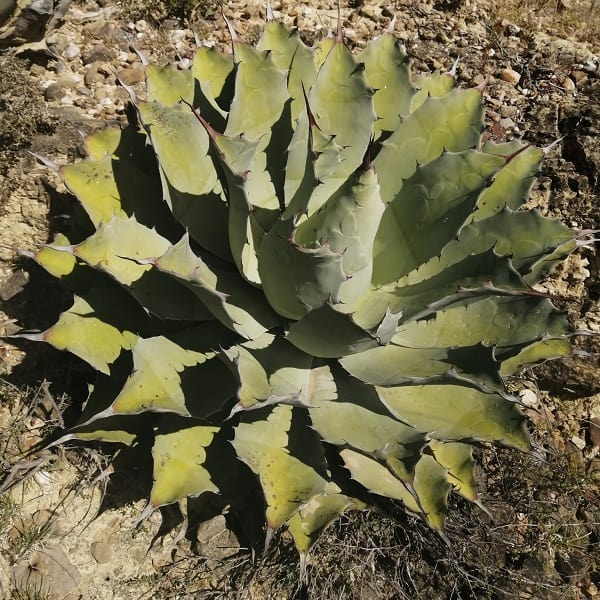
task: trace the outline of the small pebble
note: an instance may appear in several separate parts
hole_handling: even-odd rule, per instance
[[[570,77],[575,83],[578,87],[588,82],[588,75],[583,71],[577,70],[575,70],[571,72]]]
[[[81,84],[83,80],[82,76],[78,73],[71,72],[67,72],[59,78],[58,82],[63,88],[67,89],[71,89],[76,87]]]
[[[110,562],[113,556],[113,552],[112,545],[106,542],[94,542],[90,545],[90,549],[92,556],[97,563],[101,564],[105,564]]]
[[[80,56],[80,50],[79,46],[73,43],[69,43],[63,51],[63,55],[67,60],[71,60],[79,56]]]
[[[566,77],[562,82],[562,86],[566,91],[571,92],[575,92],[576,88],[574,81],[569,77]]]
[[[500,71],[499,76],[502,80],[513,85],[517,85],[521,79],[521,75],[516,71],[512,69],[506,68]]]
[[[503,129],[508,130],[514,130],[518,129],[516,125],[512,119],[508,117],[505,117],[500,119],[499,124]]]
[[[529,389],[524,389],[526,390],[521,391],[519,395],[520,395],[521,401],[525,406],[532,407],[536,407],[538,404],[538,400],[537,396],[534,391]]]
[[[521,28],[507,19],[502,19],[501,24],[502,28],[506,31],[506,33],[510,35],[517,36],[521,32]]]
[[[112,88],[105,86],[98,86],[94,91],[94,98],[99,102],[106,98],[110,98],[113,92]]]
[[[116,53],[114,49],[104,45],[96,45],[90,49],[84,50],[81,55],[83,64],[89,64],[97,62],[109,62],[116,57]]]
[[[118,79],[126,85],[133,85],[145,81],[145,71],[141,64],[130,68],[122,69],[118,72]]]
[[[54,82],[47,87],[44,92],[44,98],[48,101],[57,101],[61,99],[64,95],[64,91],[62,87],[58,82]]]
[[[84,78],[85,84],[88,86],[99,83],[103,82],[105,78],[103,74],[99,72],[99,67],[101,63],[96,62],[89,66],[86,70]]]

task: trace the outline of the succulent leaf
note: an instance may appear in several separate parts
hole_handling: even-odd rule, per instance
[[[437,463],[446,469],[449,483],[451,483],[455,491],[467,499],[474,502],[477,501],[477,491],[474,472],[475,464],[473,457],[473,448],[468,444],[452,442],[442,442],[435,440],[430,440],[429,446]]]
[[[402,187],[404,180],[413,175],[419,165],[423,165],[439,157],[445,152],[462,152],[477,145],[481,135],[483,112],[479,90],[455,90],[439,98],[431,97],[416,110],[404,118],[389,138],[384,141],[381,149],[374,162],[379,176],[382,198],[385,203],[389,203],[395,198]]]
[[[132,349],[133,359],[133,371],[123,388],[111,406],[111,412],[121,414],[134,414],[146,411],[167,411],[189,416],[189,412],[185,405],[186,398],[181,387],[181,381],[179,373],[187,367],[191,367],[203,363],[212,356],[183,349],[165,337],[153,337],[155,338],[138,339]],[[162,357],[160,364],[156,364],[154,360],[158,354]]]
[[[406,485],[386,468],[375,460],[351,449],[343,449],[340,453],[346,467],[350,471],[352,478],[371,492],[386,497],[401,501],[410,512],[417,513],[421,512],[419,504]]]
[[[446,96],[451,92],[456,84],[454,76],[449,72],[443,72],[437,71],[431,74],[422,75],[415,80],[415,86],[418,90],[413,97],[411,103],[411,112],[415,111],[424,104],[427,99],[432,97],[437,98]]]
[[[269,51],[277,68],[284,72],[289,70],[287,81],[288,93],[292,100],[291,107],[291,119],[296,120],[304,107],[303,88],[310,89],[316,79],[317,73],[314,56],[314,51],[303,43],[297,31],[291,31],[277,21],[271,20],[266,24],[261,37],[256,46],[259,51]]]
[[[203,46],[199,48],[194,57],[192,65],[192,75],[202,89],[203,93],[214,103],[220,103],[216,106],[229,107],[233,93],[234,87],[230,82],[235,74],[233,57],[230,55],[225,55],[210,47]]]
[[[101,373],[109,373],[109,365],[117,359],[123,348],[130,348],[138,337],[131,332],[122,332],[96,316],[94,309],[82,298],[75,297],[73,306],[67,311],[63,312],[57,323],[44,332],[39,338],[60,350],[67,350],[84,360]]]
[[[479,195],[493,174],[499,169],[503,162],[502,158],[473,151],[466,151],[461,153],[446,153],[416,170],[415,174],[405,181],[399,193],[391,201],[384,212],[374,245],[373,280],[375,284],[386,284],[399,279],[439,253],[446,244],[452,240],[473,210]],[[422,231],[427,231],[428,235],[424,236]]]
[[[197,496],[206,492],[219,493],[218,489],[212,480],[210,474],[203,465],[206,457],[205,449],[211,442],[219,428],[199,424],[195,426],[188,421],[184,421],[170,416],[165,416],[158,422],[152,452],[154,464],[153,478],[154,482],[150,495],[151,506],[157,507],[172,503],[188,496]]]
[[[271,529],[277,529],[292,517],[304,503],[308,502],[313,496],[325,493],[337,493],[341,490],[337,485],[323,477],[325,466],[324,458],[316,456],[320,464],[315,465],[307,464],[292,454],[288,447],[302,439],[306,444],[311,437],[316,438],[305,425],[295,423],[293,407],[281,404],[272,409],[265,419],[241,423],[235,430],[235,437],[232,443],[238,455],[259,477],[264,490],[267,504],[266,515],[267,523]],[[250,413],[253,417],[258,413]]]
[[[543,151],[534,147],[522,147],[513,157],[509,156],[507,164],[496,174],[492,183],[479,197],[477,210],[471,215],[471,219],[477,221],[489,217],[507,207],[513,210],[518,210],[528,197],[536,175],[539,170],[543,156]],[[482,149],[486,151],[491,151],[486,143]]]
[[[158,67],[154,65],[147,65],[146,70],[146,78],[147,98],[148,102],[157,102],[166,106],[171,106],[176,104],[183,100],[188,103],[192,103],[194,99],[194,89],[195,85],[194,81],[193,72],[186,70],[179,70],[169,65],[162,67]]]
[[[427,431],[433,438],[444,441],[455,441],[470,440],[499,442],[525,450],[529,449],[529,439],[525,424],[525,419],[516,404],[508,401],[503,395],[478,390],[472,387],[457,385],[443,385],[433,384],[429,386],[411,386],[377,387],[377,392],[382,401],[396,418],[422,431]]]
[[[229,260],[231,256],[227,235],[228,214],[225,200],[222,196],[222,191],[209,150],[209,137],[205,129],[186,105],[180,104],[170,107],[154,102],[149,102],[138,105],[140,117],[150,137],[158,159],[165,198],[177,220],[184,225],[192,237],[205,249],[222,258]]]
[[[370,86],[375,90],[374,99],[374,106],[378,119],[373,127],[376,138],[382,132],[395,132],[401,124],[401,118],[410,113],[411,101],[415,91],[411,85],[409,60],[399,41],[389,32],[369,42],[364,50],[358,55],[358,59],[365,64],[365,75]]]
[[[278,323],[279,319],[271,310],[261,294],[227,271],[219,268],[210,266],[192,251],[186,235],[177,244],[168,248],[164,253],[151,261],[157,271],[178,279],[210,311],[211,315],[227,327],[248,339],[254,339]]]
[[[444,522],[444,518],[447,508],[447,501],[451,486],[447,476],[447,470],[436,461],[434,457],[425,453],[415,467],[415,475],[413,483],[413,488],[418,500],[420,508],[430,526],[435,529],[442,529]]]

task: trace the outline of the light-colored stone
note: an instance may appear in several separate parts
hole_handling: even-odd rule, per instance
[[[78,57],[81,53],[80,48],[77,44],[70,42],[65,48],[63,52],[64,58],[68,60],[72,60]]]
[[[73,72],[65,72],[59,77],[58,81],[64,89],[71,89],[76,87],[83,82],[83,78],[81,74]]]
[[[220,559],[235,555],[239,551],[240,547],[239,543],[236,537],[227,527],[225,517],[220,515],[210,520],[203,523],[198,527],[197,537],[200,554],[210,559]]]
[[[513,131],[518,129],[516,125],[512,119],[508,117],[505,117],[500,119],[499,124],[503,129]]]
[[[95,62],[87,67],[84,77],[85,85],[89,86],[103,82],[105,78],[103,74],[99,72],[99,68],[102,63]]]
[[[501,20],[501,25],[508,35],[516,36],[520,34],[521,30],[519,26],[505,18]]]
[[[513,85],[517,85],[520,82],[521,76],[518,72],[512,69],[508,68],[503,68],[499,73],[500,79],[504,81]]]
[[[118,79],[128,86],[137,84],[145,81],[145,73],[144,69],[141,64],[134,66],[130,68],[121,69],[117,75]]]
[[[539,403],[538,398],[534,391],[529,389],[521,390],[520,394],[521,401],[525,406],[532,407],[536,407]]]
[[[35,597],[42,597],[44,593],[50,597],[65,600],[75,600],[80,598],[79,585],[81,577],[80,572],[70,561],[66,553],[58,546],[49,546],[41,550],[33,553],[27,562],[19,563],[12,568],[11,577],[13,588],[22,595],[18,597],[34,597],[25,595],[37,590],[40,595]]]
[[[100,541],[93,542],[90,546],[90,551],[95,561],[100,564],[104,564],[109,563],[112,559],[113,555],[113,551],[112,544],[106,542]]]
[[[188,58],[184,57],[177,62],[177,65],[178,69],[183,70],[188,70],[190,69],[192,65],[192,61]]]

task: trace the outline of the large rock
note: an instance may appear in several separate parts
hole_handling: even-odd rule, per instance
[[[27,562],[20,563],[12,567],[11,577],[13,586],[19,597],[35,597],[26,594],[37,593],[41,597],[47,596],[53,599],[70,600],[75,600],[81,597],[79,586],[81,576],[78,570],[70,561],[66,553],[58,546],[49,546],[41,550],[33,553]]]

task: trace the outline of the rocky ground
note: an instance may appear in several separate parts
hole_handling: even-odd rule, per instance
[[[417,521],[400,516],[400,526],[377,514],[362,515],[338,522],[315,547],[308,586],[300,587],[294,554],[284,538],[263,562],[241,547],[220,518],[193,530],[173,549],[171,535],[159,538],[160,514],[136,527],[145,492],[135,477],[145,466],[118,460],[110,464],[103,449],[46,451],[23,463],[18,457],[66,418],[73,398],[82,395],[80,365],[48,349],[0,342],[0,474],[10,483],[32,474],[31,478],[0,496],[0,597],[76,599],[185,598],[285,598],[305,596],[331,598],[600,598],[600,376],[597,338],[582,337],[577,356],[535,370],[514,386],[527,404],[541,458],[485,448],[480,452],[482,497],[493,518],[455,500],[448,526],[449,548]],[[18,257],[16,249],[31,250],[61,228],[70,200],[56,174],[28,152],[60,165],[82,157],[81,135],[109,123],[124,122],[128,96],[118,79],[143,94],[144,74],[140,54],[151,63],[176,63],[180,69],[189,68],[197,40],[225,48],[229,43],[223,22],[212,8],[197,9],[185,23],[161,14],[158,2],[150,10],[142,4],[83,0],[73,3],[63,22],[38,42],[4,50],[0,58],[0,335],[48,325],[68,302],[51,281]],[[460,85],[473,86],[490,77],[485,93],[487,127],[496,140],[520,136],[550,150],[532,196],[531,204],[579,229],[599,229],[600,155],[600,17],[598,6],[580,1],[469,0],[380,3],[368,1],[342,3],[344,34],[349,45],[359,48],[397,17],[395,30],[412,57],[414,72],[449,69],[457,59]],[[600,332],[600,261],[593,248],[582,248],[548,282],[576,328]],[[336,10],[334,2],[272,2],[275,15],[304,32],[309,43],[335,25]],[[243,39],[255,41],[266,13],[262,2],[233,2],[223,7]],[[165,523],[177,516],[166,512]]]

